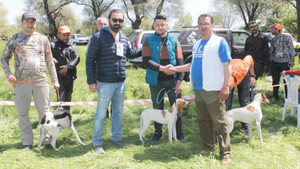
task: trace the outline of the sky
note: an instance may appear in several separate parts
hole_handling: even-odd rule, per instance
[[[210,4],[212,0],[183,0],[185,11],[187,11],[192,15],[193,21],[193,25],[197,25],[197,19],[200,14],[210,12],[209,10],[213,8],[211,6]],[[22,15],[22,14],[24,10],[25,6],[23,3],[24,0],[0,0],[0,1],[5,8],[8,12],[7,18],[10,24],[15,24],[16,17]]]

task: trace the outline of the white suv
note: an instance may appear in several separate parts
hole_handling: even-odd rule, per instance
[[[70,37],[70,41],[68,41],[72,44],[77,45],[87,45],[89,41],[89,37],[88,39],[85,35],[81,34],[71,34]]]

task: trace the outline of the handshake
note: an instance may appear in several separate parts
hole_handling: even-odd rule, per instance
[[[178,72],[178,68],[170,64],[169,64],[165,66],[160,66],[159,70],[163,72],[168,75],[173,75],[177,73]]]

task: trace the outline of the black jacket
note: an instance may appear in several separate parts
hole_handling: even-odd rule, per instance
[[[60,40],[58,40],[53,43],[51,43],[51,49],[53,56],[53,58],[57,60],[58,62],[59,63],[55,65],[58,77],[58,78],[67,79],[73,79],[73,80],[77,78],[77,74],[76,76],[77,71],[76,67],[80,61],[80,58],[78,53],[76,47],[67,42],[67,44]],[[59,67],[63,65],[66,65],[68,70],[68,71],[65,76],[61,74],[58,72],[62,69]]]
[[[269,64],[269,59],[270,51],[267,37],[265,36],[260,32],[259,31],[259,35],[255,37],[253,34],[246,39],[245,47],[245,51],[246,55],[250,55],[253,57],[254,63],[258,63],[263,64],[268,66]]]

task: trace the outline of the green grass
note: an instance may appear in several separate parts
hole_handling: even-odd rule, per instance
[[[0,106],[0,168],[73,168],[180,168],[221,168],[218,147],[211,153],[204,153],[200,155],[195,155],[194,151],[201,146],[201,142],[195,110],[195,104],[192,100],[192,105],[183,115],[183,130],[187,141],[169,143],[168,138],[167,129],[164,125],[164,130],[163,137],[157,142],[152,142],[151,139],[154,130],[152,126],[146,131],[146,140],[144,145],[139,141],[138,133],[140,129],[139,118],[142,110],[152,107],[150,103],[145,104],[125,105],[124,109],[123,132],[123,139],[128,145],[124,148],[116,148],[111,141],[111,123],[110,119],[106,120],[104,135],[104,148],[107,154],[103,155],[95,153],[92,147],[93,122],[96,108],[95,106],[85,106],[71,107],[75,126],[80,137],[88,145],[84,146],[80,146],[77,142],[71,130],[62,130],[57,144],[61,145],[58,151],[42,146],[41,153],[37,153],[36,149],[39,138],[39,134],[37,131],[37,112],[33,106],[30,110],[30,117],[33,124],[35,141],[33,150],[20,150],[21,144],[21,137],[18,125],[18,118],[16,110],[13,106]],[[291,169],[300,168],[300,129],[296,127],[296,118],[287,115],[284,122],[281,121],[284,99],[276,102],[271,99],[272,93],[271,88],[262,90],[271,100],[270,104],[262,106],[264,116],[262,122],[262,132],[264,144],[259,141],[256,128],[254,127],[253,134],[254,138],[250,140],[244,138],[240,123],[235,123],[235,128],[231,135],[232,161],[226,168],[275,168],[287,168]],[[132,69],[127,69],[126,90],[126,100],[142,99],[146,99],[150,98],[149,88],[144,79],[145,73],[145,69]],[[85,69],[85,56],[86,46],[77,46],[81,57],[81,61],[78,66],[78,78],[75,82],[75,87],[73,95],[73,101],[97,101],[96,93],[91,93],[86,82]],[[0,101],[13,101],[13,87],[7,82],[2,67],[0,70]],[[193,92],[189,90],[189,83],[184,82],[184,88],[183,95],[191,95]],[[264,81],[265,77],[258,81],[257,86],[270,86],[272,83]],[[51,101],[55,102],[55,92],[51,89]],[[0,49],[1,55],[4,47],[5,42],[0,42]],[[237,97],[235,94],[233,107],[238,107],[237,101]],[[281,98],[283,98],[281,90]]]

